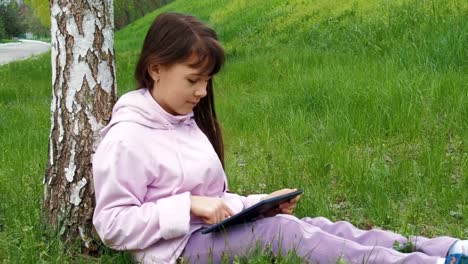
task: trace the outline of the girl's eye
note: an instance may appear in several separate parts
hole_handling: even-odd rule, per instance
[[[189,79],[187,79],[190,84],[194,84],[198,81],[197,80]]]

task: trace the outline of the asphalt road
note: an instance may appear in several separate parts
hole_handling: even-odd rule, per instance
[[[46,52],[50,49],[50,43],[47,43],[38,41],[24,40],[19,40],[22,42],[8,43],[4,44],[0,44],[0,65],[6,64],[10,62],[18,60],[25,59],[34,55]]]

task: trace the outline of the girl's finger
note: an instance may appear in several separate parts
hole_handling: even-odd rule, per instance
[[[217,216],[218,220],[217,218],[217,223],[218,223],[224,220],[224,210],[219,210]]]
[[[229,218],[231,215],[230,214],[226,212],[224,215],[224,219]]]
[[[225,204],[224,203],[224,208],[228,215],[231,216],[235,214],[231,209],[230,207]]]
[[[281,204],[280,203],[279,208],[288,208],[294,205],[295,204],[290,202],[286,202]]]
[[[202,218],[203,222],[205,222],[207,224],[214,224],[214,222],[212,218],[204,217]]]
[[[295,203],[296,203],[300,200],[301,196],[302,195],[299,195],[297,196],[290,201],[290,202]]]

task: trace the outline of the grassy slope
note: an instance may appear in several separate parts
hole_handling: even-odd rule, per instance
[[[227,151],[227,167],[232,189],[243,193],[271,191],[286,186],[305,188],[305,193],[298,212],[299,216],[324,216],[334,220],[348,220],[364,228],[375,226],[391,229],[406,234],[468,236],[467,206],[468,134],[468,11],[467,2],[462,0],[406,1],[302,1],[215,1],[202,0],[198,1],[177,1],[161,9],[193,13],[215,27],[227,51],[227,65],[216,81],[217,106],[224,128]],[[49,128],[50,80],[50,55],[44,55],[37,58],[0,67],[0,259],[18,263],[61,262],[69,260],[71,254],[61,254],[61,245],[56,241],[44,241],[39,223],[43,173],[46,157]],[[160,9],[116,33],[117,73],[120,94],[133,88],[133,68],[146,31]],[[127,256],[107,254],[97,262],[125,262]]]

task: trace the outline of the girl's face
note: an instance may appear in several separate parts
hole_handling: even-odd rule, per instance
[[[212,76],[201,75],[198,70],[191,67],[186,63],[179,63],[169,66],[154,65],[150,68],[149,72],[154,81],[151,93],[160,106],[169,113],[175,115],[184,115],[190,113],[200,100],[207,95],[207,84],[211,77]]]

